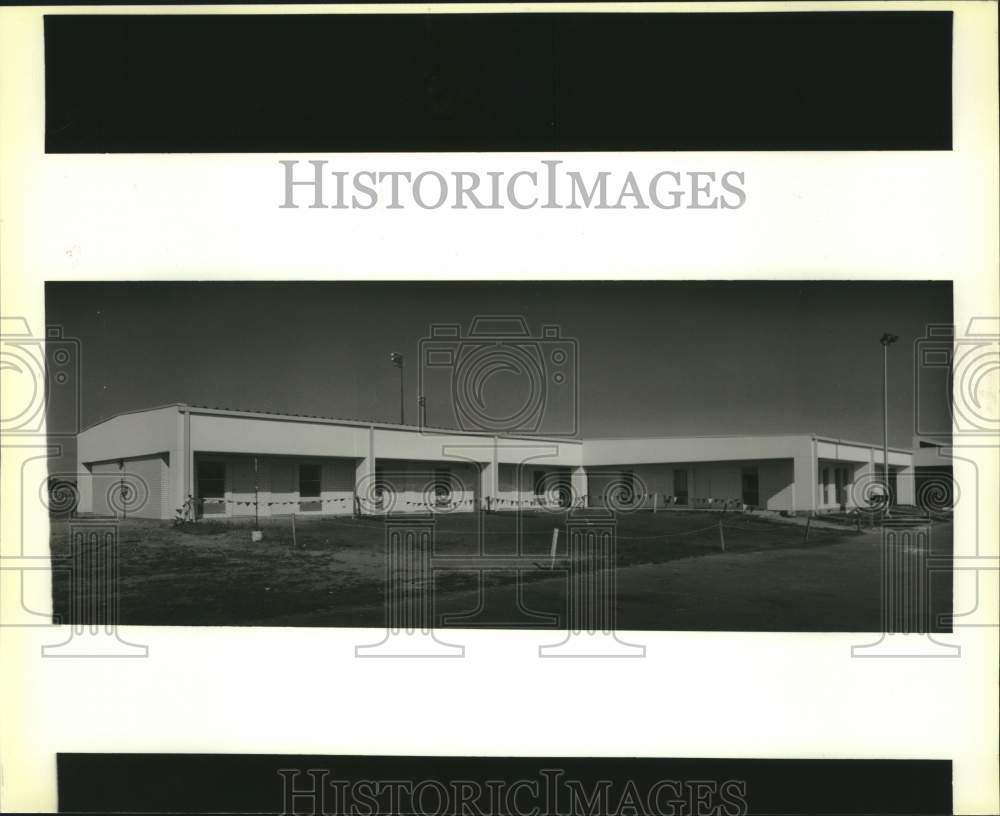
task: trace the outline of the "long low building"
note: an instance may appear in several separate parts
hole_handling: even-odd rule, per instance
[[[417,511],[451,512],[587,505],[637,509],[738,507],[790,512],[813,512],[852,507],[867,501],[882,483],[882,446],[841,440],[812,434],[585,439],[516,437],[317,417],[172,404],[113,416],[79,433],[77,443],[79,511],[151,518],[358,514]],[[907,449],[889,449],[890,490],[898,503],[913,503],[913,453]]]

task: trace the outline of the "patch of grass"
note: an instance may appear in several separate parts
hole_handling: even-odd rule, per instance
[[[220,535],[228,532],[228,526],[218,521],[204,521],[198,522],[188,521],[185,521],[174,524],[173,529],[177,532],[197,536],[201,536]]]
[[[134,625],[266,625],[268,620],[329,609],[334,619],[337,609],[379,608],[383,600],[385,575],[385,526],[381,519],[296,517],[294,546],[290,518],[260,519],[263,541],[250,541],[252,522],[204,521],[179,525],[134,519],[119,522],[119,622]],[[718,524],[722,522],[727,554],[822,545],[841,541],[850,531],[812,530],[807,544],[802,526],[771,521],[745,514],[674,511],[622,513],[617,522],[617,565],[653,564],[695,556],[710,556],[722,551]],[[435,579],[438,592],[459,592],[476,588],[480,579],[474,568],[476,555],[523,556],[529,571],[521,574],[527,582],[552,577],[550,572],[529,567],[533,560],[548,566],[553,529],[560,529],[556,565],[564,565],[568,551],[566,513],[535,512],[522,514],[447,514],[436,517],[434,555],[468,556],[467,568],[437,572]],[[54,610],[59,616],[78,606],[69,604],[70,581],[65,571],[53,575]],[[61,560],[69,553],[68,522],[53,519],[51,538],[52,556]],[[515,571],[485,572],[486,585],[506,584],[516,579]],[[380,614],[365,625],[382,626]]]

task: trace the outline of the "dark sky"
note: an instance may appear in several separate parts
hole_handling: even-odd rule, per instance
[[[890,445],[910,446],[914,426],[914,345],[929,324],[952,323],[952,284],[927,282],[843,283],[738,282],[516,283],[48,283],[46,291],[47,324],[63,326],[64,335],[80,339],[80,403],[84,426],[125,410],[176,402],[396,422],[399,417],[398,373],[387,358],[393,350],[406,355],[405,397],[408,422],[416,420],[417,347],[433,322],[468,324],[475,315],[523,315],[535,335],[543,323],[560,325],[562,334],[577,341],[579,361],[578,399],[581,436],[604,436],[813,432],[866,441],[881,442],[881,334],[888,330],[901,338],[890,350]],[[502,373],[489,382],[488,399],[520,398],[521,380]],[[427,393],[428,424],[446,424],[448,394]],[[947,424],[944,388],[921,398],[921,409]],[[65,417],[67,406],[61,401],[50,406],[50,420]]]

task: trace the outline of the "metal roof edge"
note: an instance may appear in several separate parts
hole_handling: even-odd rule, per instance
[[[80,429],[77,434],[83,433],[91,429],[120,417],[133,414],[151,412],[173,407],[180,409],[187,407],[184,403],[168,403],[160,405],[152,406],[145,408],[132,409],[118,412],[109,416],[89,424]]]
[[[809,432],[740,434],[657,435],[583,438],[505,434],[400,424],[361,419],[342,418],[196,405],[182,402],[175,402],[145,408],[133,409],[119,412],[82,428],[79,434],[122,416],[157,411],[167,408],[176,408],[182,412],[227,416],[253,417],[276,421],[288,421],[422,433],[432,435],[455,435],[482,438],[491,438],[582,445],[589,442],[616,442],[650,440],[757,439],[773,437],[801,437],[835,444],[882,449],[882,444],[850,440]],[[912,449],[889,446],[889,451],[913,455]]]

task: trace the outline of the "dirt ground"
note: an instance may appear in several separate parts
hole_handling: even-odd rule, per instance
[[[624,630],[881,631],[881,532],[816,522],[806,534],[803,520],[768,519],[753,515],[679,511],[675,512],[619,514],[617,525],[617,627]],[[119,623],[131,625],[385,626],[385,526],[381,520],[296,518],[293,542],[291,517],[262,521],[263,541],[251,543],[248,523],[204,522],[177,528],[166,522],[131,520],[119,521]],[[436,626],[565,628],[567,601],[567,520],[564,513],[537,512],[522,514],[462,514],[438,516],[434,525],[434,584],[420,586],[432,596]],[[933,612],[951,611],[951,575],[937,575],[931,582]],[[63,563],[69,549],[69,521],[52,520],[51,547],[57,564]],[[53,579],[54,609],[58,617],[74,607],[69,602],[70,583],[66,573],[57,571]],[[951,525],[935,523],[931,538],[934,554],[951,553]],[[551,558],[553,528],[560,530],[555,559]],[[516,558],[517,569],[505,565],[504,558]]]

